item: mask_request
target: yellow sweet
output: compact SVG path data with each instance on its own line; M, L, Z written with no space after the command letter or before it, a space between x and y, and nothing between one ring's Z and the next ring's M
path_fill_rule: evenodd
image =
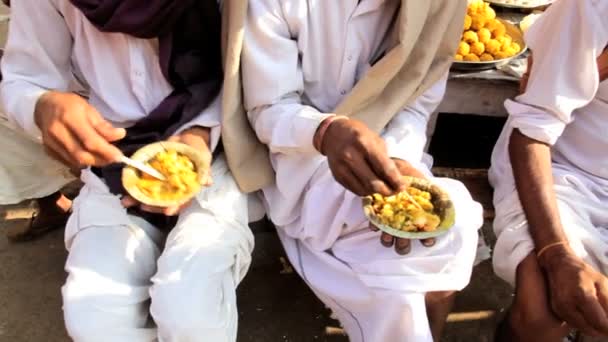
M479 41L485 44L492 38L492 35L490 30L486 28L481 28L477 33Z
M485 52L485 46L483 43L479 42L471 44L470 53L480 56Z
M470 0L468 5L463 27L463 33L454 59L457 61L491 61L505 58L513 56L521 51L521 46L513 42L513 38L507 34L507 28L504 23L497 18L495 10L487 3L482 0Z
M477 55L473 54L469 54L463 57L464 61L479 62L480 60L480 59Z
M492 34L492 37L495 39L499 37L504 36L506 33L506 27L500 22L498 22L495 27L491 30Z
M508 35L504 35L495 39L501 43L501 50L503 50L503 51L511 47L512 42L512 38Z
M472 16L478 13L480 8L482 8L484 5L483 1L478 0L474 0L470 2L467 9L467 13Z
M379 194L375 194L371 196L371 206L375 215L383 225L387 225L395 229L414 232L417 231L434 231L439 227L441 220L439 216L434 212L435 208L431 200L431 192L423 191L415 187L408 187L406 193L402 192L395 195L385 197Z
M480 56L480 61L489 62L494 60L494 58L491 54L487 53L485 53Z
M470 30L465 32L464 31L462 38L463 41L469 43L469 44L474 43L479 41L479 38L476 32Z
M500 52L501 48L501 43L494 39L492 39L485 44L485 49L488 53L493 55L495 58L496 53Z
M470 45L467 43L463 41L462 40L459 44L457 52L457 54L459 54L463 56L469 54L471 50Z
M505 59L511 57L508 53L503 51L500 51L495 54L494 55L494 56L496 60Z
M476 15L472 17L471 29L477 31L484 27L487 21L487 20L484 16L478 15Z
M511 49L512 49L517 52L514 53L516 54L518 53L521 52L522 48L521 47L518 43L514 42L512 42L511 45Z
M470 29L472 22L472 18L471 16L467 14L465 17L463 31L466 31Z
M483 15L486 19L491 20L496 18L496 12L492 9L488 3L485 3L484 5Z
M142 173L136 185L141 192L154 199L163 200L171 200L180 199L190 194L200 186L197 172L193 163L188 157L179 153L174 150L168 150L159 153L147 163L166 177L166 180L159 180L146 174Z

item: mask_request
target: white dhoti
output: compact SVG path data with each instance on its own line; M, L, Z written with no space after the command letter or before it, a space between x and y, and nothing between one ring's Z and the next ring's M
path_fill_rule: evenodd
M337 183L325 162L315 174L303 199L300 218L295 223L277 228L289 257L295 268L322 301L335 313L353 342L373 342L432 341L425 305L426 292L457 290L464 288L469 282L475 257L478 238L478 230L482 224L482 207L472 200L469 193L461 183L450 179L434 179L433 181L449 193L455 205L456 215L456 225L445 235L438 238L435 246L428 248L415 241L409 254L404 256L398 255L393 248L386 248L380 244L380 233L371 231L363 213L361 199Z
M16 204L27 199L34 199L44 197L56 192L75 179L70 173L67 167L48 156L44 151L41 144L35 141L21 132L8 122L4 116L0 114L0 146L2 146L2 153L0 153L0 205Z
M596 177L592 177L570 167L563 166L554 163L554 187L562 226L570 244L576 254L601 273L608 275L608 184ZM517 266L534 250L534 243L529 233L527 221L516 192L499 201L495 201L495 207L496 215L494 225L497 241L494 250L493 261L495 273L513 285L515 284Z
M74 212L67 225L65 239L69 255L66 265L68 279L62 290L63 294L65 323L69 334L75 341L110 341L114 342L165 341L195 341L236 342L237 325L236 288L248 270L254 243L248 224L247 196L239 191L223 159L219 158L212 165L213 186L202 191L192 203L180 216L177 225L167 235L140 218L128 215L117 196L110 194L104 183L89 171L83 173L84 187L74 203Z

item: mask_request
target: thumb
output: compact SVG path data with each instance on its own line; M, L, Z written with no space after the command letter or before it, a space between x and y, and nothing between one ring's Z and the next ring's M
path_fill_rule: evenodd
M138 205L140 203L132 197L130 196L126 195L122 197L121 202L124 208L130 208Z
M101 136L108 141L111 142L117 141L123 139L126 135L126 130L123 128L118 128L114 127L111 123L104 118L92 107L91 107L87 113L87 117L90 123Z

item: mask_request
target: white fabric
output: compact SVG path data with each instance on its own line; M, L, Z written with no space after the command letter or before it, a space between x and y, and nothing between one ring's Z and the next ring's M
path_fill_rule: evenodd
M597 217L595 211L607 205L608 191L608 134L608 82L600 83L596 60L608 43L608 2L596 0L559 0L527 31L526 40L534 55L534 63L526 92L512 101L505 102L509 117L492 155L492 166L489 173L490 181L495 188L494 201L496 216L494 227L498 239L494 255L495 271L509 282L514 283L516 267L533 248L517 193L509 156L508 145L513 129L519 129L524 135L551 145L552 161L556 192L559 201L561 218L573 245L579 244L582 234L597 234L592 231L605 228L604 219L584 220L569 214L568 210L577 212L580 217ZM591 253L599 252L599 248L608 248L602 239L584 239L585 248ZM593 195L587 200L578 197L582 193Z
M56 192L75 179L66 167L48 156L44 151L41 144L22 133L18 128L11 125L0 113L0 146L2 146L2 153L0 153L0 205L16 204L28 199L35 199L47 196Z
M379 244L379 233L370 231L363 215L361 200L338 184L333 178L326 160L312 146L313 135L318 125L351 89L382 52L383 42L398 4L394 1L365 0L361 1L263 0L250 0L242 60L245 101L250 120L261 141L269 145L277 179L275 185L264 189L268 214L278 227L280 237L294 266L315 292L336 313L353 342L408 341L431 341L431 336L424 307L424 292L462 289L469 281L478 239L477 230L482 225L482 210L461 183L447 179L435 179L452 197L456 207L457 223L450 233L438 239L436 246L427 249L415 241L410 255L401 256ZM445 90L447 76L400 113L388 124L382 134L389 147L390 156L407 160L431 177L430 158L423 153L428 118L440 102Z
M161 72L158 60L158 48L155 40L146 40L119 33L104 33L95 28L69 0L22 0L11 4L11 20L9 24L9 35L1 65L3 81L0 85L0 103L10 118L32 136L39 137L40 133L34 121L34 109L38 98L48 90L68 91L73 73L86 82L90 94L89 101L101 115L118 127L128 127L144 117L160 103L173 90ZM220 101L216 101L181 130L196 125L211 128L211 147L216 147L220 133Z
M110 194L104 183L89 171L84 171L83 180L86 184L74 203L74 212L67 225L65 239L69 254L66 266L68 278L63 290L65 324L69 334L75 341L95 342L100 341L124 342L153 341L197 341L236 342L237 316L235 288L244 276L250 264L253 245L253 236L247 224L247 197L239 191L222 156L212 164L213 185L201 192L191 206L181 214L178 224L167 236L140 218L127 215L118 197Z

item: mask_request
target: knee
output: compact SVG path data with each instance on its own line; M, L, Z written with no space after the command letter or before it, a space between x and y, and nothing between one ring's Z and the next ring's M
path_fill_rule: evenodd
M98 334L98 327L104 323L102 317L95 317L96 315L90 309L95 306L89 301L82 297L74 296L73 290L71 290L67 285L62 288L63 296L63 306L64 322L67 333L73 341L85 341Z
M150 312L158 328L159 335L165 340L196 340L202 336L218 336L216 341L224 341L224 335L230 331L228 327L236 317L236 282L233 275L232 268L233 263L225 263L219 258L214 258L213 253L203 253L203 255L196 253L190 261L171 271L163 266L164 261L159 259L159 273L152 279L153 284L150 290L151 300Z

